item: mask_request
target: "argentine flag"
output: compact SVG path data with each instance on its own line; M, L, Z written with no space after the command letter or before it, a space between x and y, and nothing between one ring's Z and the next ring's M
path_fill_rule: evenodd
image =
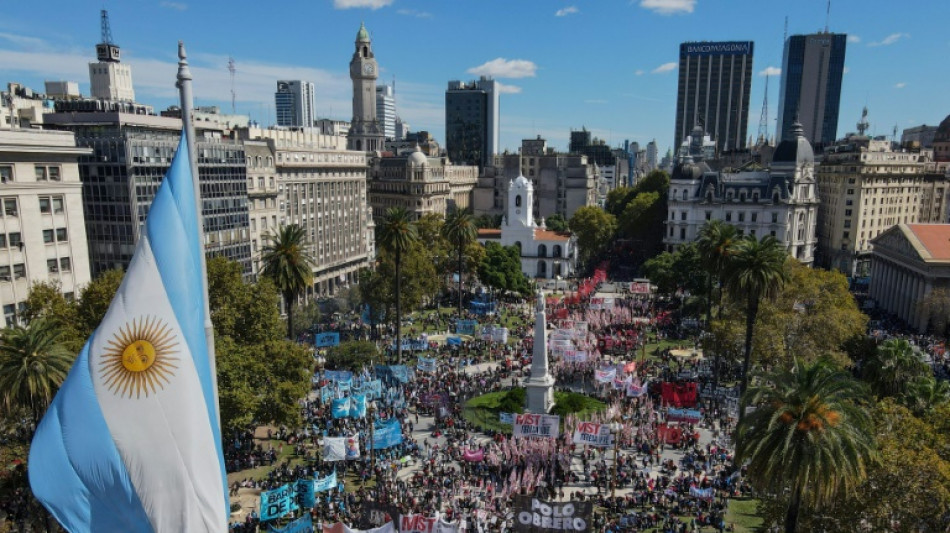
M174 160L154 200L127 273L101 324L90 337L37 429L29 455L29 479L34 494L69 532L225 532L229 513L226 474L206 340L200 243L191 168L184 134Z

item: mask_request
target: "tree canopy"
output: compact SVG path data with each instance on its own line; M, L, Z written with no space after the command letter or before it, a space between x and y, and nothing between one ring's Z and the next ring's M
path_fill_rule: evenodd
M617 226L616 218L599 207L595 206L585 206L576 210L569 222L570 229L576 236L579 250L579 259L581 263L585 264L606 248L613 236Z
M528 296L532 290L531 282L521 269L520 251L514 246L503 247L499 243L489 242L485 247L485 256L478 268L478 274L481 281L493 289L504 292L513 292Z

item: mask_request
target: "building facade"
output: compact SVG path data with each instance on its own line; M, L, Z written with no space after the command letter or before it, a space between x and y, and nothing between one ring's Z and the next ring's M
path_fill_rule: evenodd
M491 164L493 156L498 153L500 107L498 82L483 75L479 80L467 83L459 81L449 81L445 96L445 140L447 153L450 160L460 164L486 166Z
M537 221L530 206L534 203L534 188L531 181L522 175L508 182L506 207L501 229L480 229L478 238L481 243L497 242L503 246L516 246L520 251L522 272L527 276L533 278L552 279L574 276L577 257L576 241L571 234L554 232L546 229L543 219Z
M827 148L817 172L820 203L818 232L820 264L828 268L834 268L853 276L867 276L869 271L873 239L897 224L914 224L924 220L945 221L947 211L947 178L942 173L928 172L927 157L918 152L892 150L890 141L874 140L862 135L852 135Z
M275 101L276 121L278 126L286 127L309 128L313 127L316 118L315 109L315 87L312 82L300 80L278 80L277 85L277 90L275 94Z
M770 168L738 171L713 170L703 159L702 132L691 135L693 142L687 155L674 167L669 186L669 210L664 241L668 251L675 251L680 245L697 240L701 229L708 221L719 220L737 227L741 234L761 238L769 234L784 245L791 255L805 264L812 264L815 256L818 207L818 194L816 189L814 155L800 125L796 123L793 127L794 137L781 143L777 148Z
M90 273L78 159L90 155L91 149L77 147L72 133L35 130L0 130L0 251L0 302L3 312L4 326L9 327L19 323L31 285L37 282L56 282L67 299L72 299L90 280Z
M429 157L417 147L414 151L397 156L379 158L373 164L371 171L372 177L369 183L369 201L374 219L380 220L390 208L401 207L407 210L415 221L427 214L436 214L444 216L450 211L470 208L473 189L478 178L478 167L467 165L455 166L445 157Z
M262 167L252 170L248 177L257 179L257 186L264 177L264 190L249 190L248 194L254 201L252 235L259 235L263 248L265 236L281 226L295 224L302 226L311 245L311 252L315 260L313 285L304 296L328 295L357 281L359 270L369 267L373 254L371 239L374 227L367 206L367 156L365 152L345 150L346 139L338 136L318 134L312 131L294 131L279 129L250 128L238 132L239 137L267 145L266 151L260 147L252 149L255 165L259 154L262 158ZM273 153L276 176L276 210L267 206L274 195L266 159L268 151Z
M750 41L735 42L687 42L680 45L677 101L674 146L679 146L695 125L701 125L717 142L717 152L746 149L754 44Z
M396 118L395 96L394 87L390 85L380 85L376 87L376 115L382 126L384 136L386 140L392 140L396 139Z
M473 193L473 210L476 215L486 214L500 215L505 213L508 184L518 176L526 176L532 183L532 203L536 217L548 217L557 213L568 220L579 207L597 205L600 179L597 166L590 162L586 156L558 153L547 148L544 138L522 140L521 155L505 154L493 157L493 164L480 172L477 185Z
M376 81L379 71L368 32L362 23L355 42L355 50L350 63L350 75L353 85L353 116L347 136L349 150L372 152L383 150L385 137L382 125L377 115L376 93Z
M905 224L901 223L893 226L872 240L873 248L871 255L871 278L868 295L876 302L878 308L894 314L920 333L926 333L931 317L927 308L920 305L934 289L950 290L950 224Z
M96 45L97 62L89 64L90 84L90 90L92 98L97 99L135 102L135 97L132 79L131 66L120 63L120 47L111 41L111 32L107 13L104 9L102 13L104 34L103 41Z
M270 238L278 228L282 218L278 203L283 201L277 180L276 153L274 143L265 138L259 140L243 140L246 158L249 229L251 248L252 272L255 277L261 273L262 266L261 259L263 248L270 242Z
M819 151L825 146L833 144L836 139L840 105L840 95L845 63L847 34L822 33L788 36L784 48L776 139L785 139L789 134L789 126L796 120L802 124L807 140Z
M937 130L937 126L929 126L924 124L922 125L904 129L901 136L901 145L906 148L922 148L927 149L932 148Z
M170 165L178 145L182 127L181 120L174 118L111 112L93 113L57 113L46 115L45 123L49 128L75 132L77 145L92 149L92 153L80 157L79 162L91 272L94 278L108 269L127 269L154 196ZM221 131L198 129L196 151L199 173L206 252L209 256L223 256L241 264L245 276L252 272L245 151L241 143L223 136Z

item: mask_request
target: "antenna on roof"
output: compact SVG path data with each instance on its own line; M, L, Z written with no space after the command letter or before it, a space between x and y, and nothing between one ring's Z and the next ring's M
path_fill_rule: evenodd
M230 74L231 90L232 114L236 114L236 104L235 81L235 62L233 58L229 56L228 61L228 69Z
M826 18L825 33L829 32L830 8L831 10L831 0L828 0L827 5L826 14Z
M113 43L110 24L107 10L102 9L101 12L101 35L102 43L109 44Z
M768 88L769 76L766 74L765 87L762 109L759 123L757 145L762 145L767 144L768 128L768 117L769 113L768 108Z
M788 17L786 14L785 18L784 27L784 31L783 42L788 40Z

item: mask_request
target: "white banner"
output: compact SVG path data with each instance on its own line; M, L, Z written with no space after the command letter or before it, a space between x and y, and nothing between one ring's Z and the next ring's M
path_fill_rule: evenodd
M580 422L575 430L572 441L576 444L581 444L599 447L607 447L611 445L612 441L609 427L605 424L601 424L589 422Z
M516 414L513 426L513 437L533 437L556 438L559 434L559 415L523 414Z
M342 461L346 459L346 437L324 437L323 460L329 462L338 461Z

